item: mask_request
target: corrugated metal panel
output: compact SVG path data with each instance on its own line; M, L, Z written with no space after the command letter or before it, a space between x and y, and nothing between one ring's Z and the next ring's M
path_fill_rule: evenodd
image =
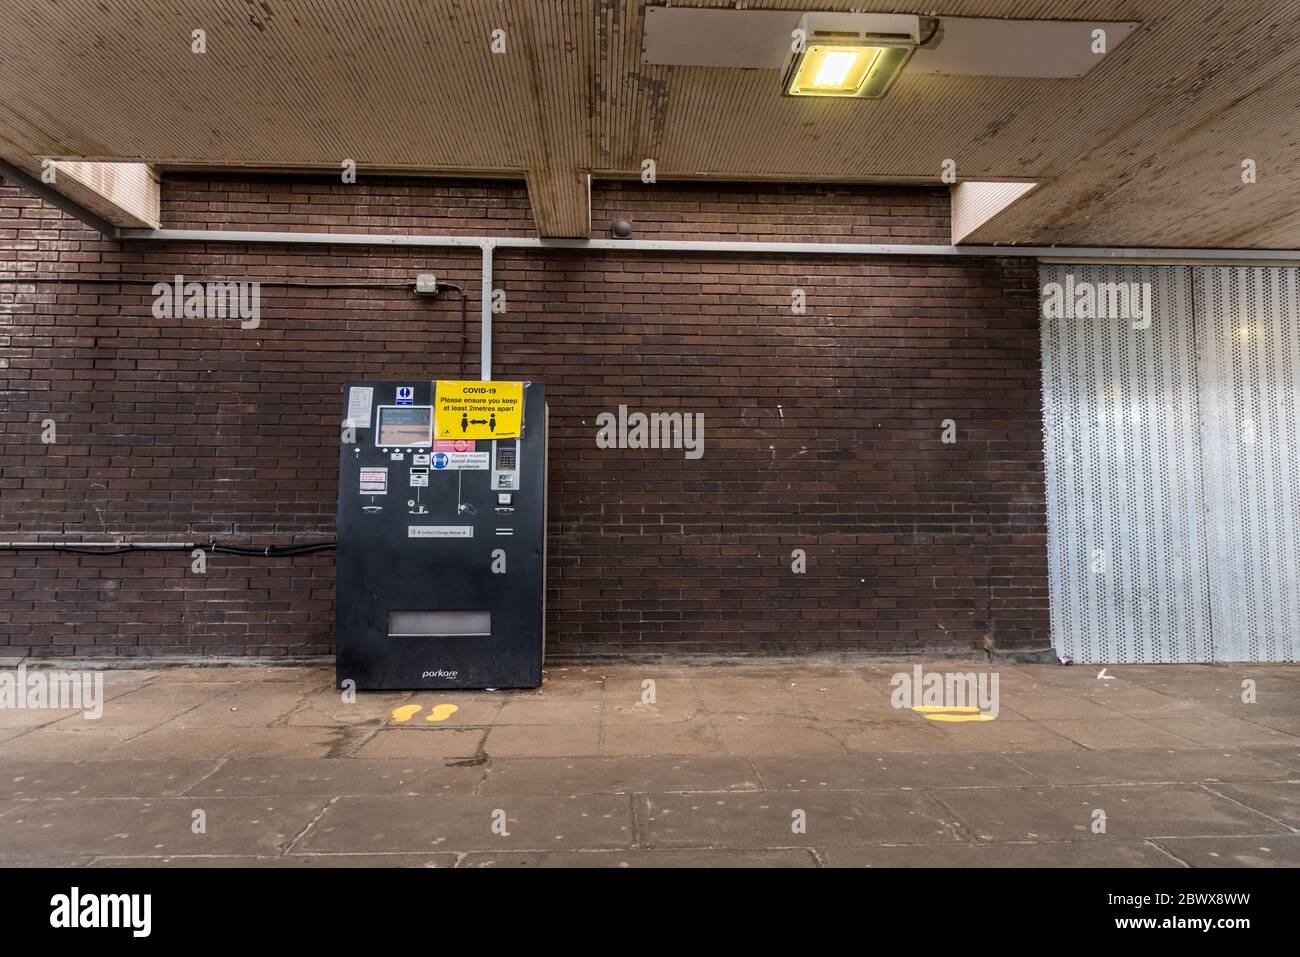
M1042 326L1045 443L1053 637L1059 652L1084 662L1295 661L1300 653L1300 270L1263 268L1046 265L1039 272L1043 290L1051 283L1150 283L1153 305L1150 329L1135 329L1130 318L1056 318L1045 314Z
M1300 375L1300 271L1293 269L1216 268L1195 270L1196 305L1203 370L1201 413L1208 514L1211 598L1217 659L1229 661L1292 661L1300 659Z
M1200 455L1196 410L1197 372L1186 269L1148 266L1044 266L1041 283L1149 283L1153 294L1150 329L1134 329L1130 319L1044 318L1042 329L1045 433L1052 627L1058 652L1082 662L1203 661L1212 659L1211 621L1206 582Z

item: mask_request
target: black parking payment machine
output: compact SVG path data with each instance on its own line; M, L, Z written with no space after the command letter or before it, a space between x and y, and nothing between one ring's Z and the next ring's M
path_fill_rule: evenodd
M338 506L336 578L336 679L341 688L351 679L358 690L540 687L544 642L547 420L544 386L533 382L407 381L352 381L345 384Z

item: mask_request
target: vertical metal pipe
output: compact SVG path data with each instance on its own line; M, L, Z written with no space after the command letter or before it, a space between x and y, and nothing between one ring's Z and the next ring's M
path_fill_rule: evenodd
M481 290L481 363L480 380L490 382L492 374L492 302L493 284L492 279L494 243L489 240L482 243Z

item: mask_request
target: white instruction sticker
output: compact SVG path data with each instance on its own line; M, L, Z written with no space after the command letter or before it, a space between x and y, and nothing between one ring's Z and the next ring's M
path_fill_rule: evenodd
M387 494L387 468L361 468L359 474L359 489L361 494Z
M419 526L408 526L408 538L473 538L473 526L464 525L458 526L441 526L421 525Z
M348 411L347 417L355 428L370 428L372 411L373 395L373 387L351 387L349 391Z

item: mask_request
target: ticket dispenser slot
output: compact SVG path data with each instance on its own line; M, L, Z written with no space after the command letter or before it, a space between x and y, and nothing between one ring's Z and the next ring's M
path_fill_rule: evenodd
M547 412L543 385L525 382L520 438L435 440L435 382L363 380L345 383L345 420L352 422L341 451L336 572L336 679L341 688L350 680L360 690L540 687L544 638L544 618Z

